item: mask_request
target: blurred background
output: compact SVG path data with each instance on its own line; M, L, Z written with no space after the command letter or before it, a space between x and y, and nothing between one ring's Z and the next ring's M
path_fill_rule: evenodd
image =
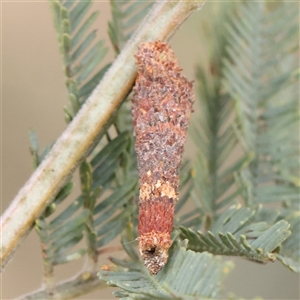
M48 1L14 1L1 2L2 14L1 30L2 54L2 121L2 187L1 212L3 212L29 177L33 171L29 150L28 130L37 129L40 144L43 148L58 138L66 126L64 120L63 107L68 104L61 61L50 11ZM236 266L225 282L226 290L246 299L260 296L266 299L299 299L299 275L293 273L277 262L266 265L260 265L240 259L228 258L233 260ZM34 230L21 245L1 276L1 299L13 299L23 294L39 288L41 284L42 266L39 243ZM180 62L185 74L191 81L194 77L195 62L200 62L202 53L201 49L202 43L200 32L201 18L209 13L209 4L206 4L202 10L195 13L190 17L171 39L170 43ZM106 45L111 48L107 34L107 21L111 18L109 2L105 1L95 1L93 8L102 11L97 22L98 35L106 38ZM57 280L65 279L79 272L84 261L79 260L67 267L61 266L56 268ZM111 288L80 297L82 299L113 299ZM114 57L111 50L106 57L104 63L111 61ZM101 263L107 262L105 254L101 258ZM188 148L190 154L195 150Z

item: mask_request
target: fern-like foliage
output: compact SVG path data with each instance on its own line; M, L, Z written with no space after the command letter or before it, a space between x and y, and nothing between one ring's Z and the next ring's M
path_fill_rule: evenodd
M110 2L112 17L112 21L108 21L108 34L112 45L116 55L118 54L125 44L130 38L142 20L146 15L150 9L154 2L136 1L119 1L111 0ZM131 115L131 104L130 97L126 97L125 101L124 101L119 110L115 121L118 127L126 130L133 131ZM136 153L132 152L132 161L135 162L135 154ZM132 168L132 169L136 169L136 162Z
M299 197L299 175L297 169L298 163L299 130L299 117L297 84L295 78L297 63L297 47L295 38L298 33L298 25L297 21L298 11L296 7L283 2L277 9L271 10L264 1L255 3L241 5L240 14L228 28L230 39L228 50L229 58L224 61L225 87L235 101L238 118L237 133L246 152L254 153L254 158L246 169L241 173L240 180L243 187L243 197L247 204L251 206L260 203L270 203L286 201L297 201ZM286 24L283 33L281 24ZM280 47L273 46L280 43Z
M127 169L123 164L124 158L130 154L131 136L128 132L123 132L101 149L91 160L86 169L86 176L91 179L90 183L87 185L89 193L92 197L88 196L86 199L86 206L91 212L91 221L88 225L89 237L89 242L93 245L92 249L98 249L112 240L121 233L128 221L129 221L134 210L133 205L133 200L135 196L137 184L137 178L131 178ZM97 202L93 202L93 194L100 189Z
M170 257L165 268L155 277L151 276L141 261L137 260L137 256L133 254L132 249L128 251L131 257L130 261L115 259L111 258L111 261L116 265L112 266L104 266L102 271L99 272L99 277L103 280L107 281L107 285L116 286L123 290L114 293L115 296L122 299L216 299L221 297L221 284L222 280L228 273L232 267L231 262L222 262L220 257L215 257L207 252L201 253L195 253L186 249L187 241L181 243L175 242L170 251Z
M185 160L180 170L180 176L179 201L176 205L175 210L174 226L176 229L182 226L190 227L194 228L198 228L201 223L199 220L199 215L202 210L195 206L193 202L191 201L192 193L194 189L195 185L195 180L194 176L195 172L194 168L191 166L191 162L189 160ZM192 205L193 209L190 209Z
M298 46L295 38L299 33L297 18L298 14L297 7L283 2L276 9L271 8L264 2L241 5L240 14L228 28L230 36L229 59L225 60L225 77L224 84L226 89L235 100L238 119L236 131L246 152L254 152L254 157L248 167L240 173L239 180L243 197L248 206L256 206L260 203L264 204L275 203L284 204L299 210L299 114L299 93L297 81L295 77L298 59ZM284 245L282 254L287 255L293 253L293 257L280 258L286 264L291 263L290 268L294 270L299 269L300 256L294 245L299 241L294 232ZM282 31L281 24L285 24L286 30ZM296 230L297 226L292 226L292 231ZM273 46L280 43L280 47ZM291 247L290 252L287 247Z
M66 263L87 255L89 263L88 271L95 270L101 248L121 233L135 210L134 202L137 184L137 177L131 177L132 165L132 135L127 131L121 131L115 122L116 137L112 139L110 131L105 132L106 142L103 134L99 139L99 143L91 154L80 165L79 170L81 194L68 206L64 209L55 209L70 193L74 184L70 182L63 187L53 202L36 222L36 229L41 241L44 262L46 289L53 290L53 282L54 266L59 264ZM87 97L106 71L107 66L95 72L107 51L107 48L103 47L104 41L95 42L96 36L95 30L89 32L90 27L96 19L98 12L88 13L93 1L51 1L50 5L53 13L54 23L56 29L66 77L66 86L68 90L71 108L65 109L66 122L71 121ZM51 147L47 147L44 151L40 153L36 134L32 131L30 135L31 149L35 168L41 162ZM78 243L85 238L85 244L78 249Z
M181 227L181 238L189 238L189 248L195 251L208 251L215 254L241 256L259 262L273 261L278 258L293 270L299 270L299 241L296 229L298 225L294 210L299 196L298 130L299 126L298 94L296 90L295 69L297 65L295 52L297 48L292 38L297 34L296 10L283 3L274 8L266 3L233 4L228 11L220 3L217 20L204 27L210 39L208 44L211 48L208 66L199 66L197 75L201 108L198 124L194 123L193 133L198 149L196 164L196 189L195 197L200 207L199 225L192 230L185 226ZM265 207L266 204L280 201L289 207L290 215L281 213L278 209ZM232 158L238 144L244 148L244 153L230 164L226 162ZM289 30L283 33L281 27L282 17L288 25ZM226 209L233 202L239 201L247 207L232 206ZM273 48L275 42L280 42L280 49Z
M153 2L141 1L140 0L134 1L119 1L111 0L110 3L111 4L112 20L108 24L108 32L111 42L116 53L118 54L132 34L137 27L137 26L147 13L153 4Z
M216 11L215 21L212 23L210 18L205 24L205 33L207 41L207 54L208 64L203 63L197 69L197 87L200 109L192 125L192 130L194 141L198 150L195 163L195 169L196 173L195 180L197 182L195 192L197 197L200 201L202 221L208 226L213 220L217 218L219 213L227 207L232 201L236 199L239 192L236 188L234 174L240 170L249 160L249 156L245 156L232 159L233 153L236 149L238 141L234 132L232 124L234 120L234 102L228 93L223 89L222 82L223 73L222 68L222 61L227 55L226 49L228 45L227 33L223 24L229 23L230 17L229 11L232 14L237 5L234 3L229 3L215 5ZM229 159L232 163L228 164Z
M104 44L104 40L96 41L96 30L90 30L99 13L98 11L88 14L92 4L92 0L82 1L61 1L50 1L53 16L54 24L57 34L60 51L63 58L64 70L71 108L65 108L65 118L67 122L71 121L87 97L99 82L110 65L99 69L99 65L108 51Z
M99 248L105 245L121 233L132 212L132 208L129 204L132 200L136 192L137 179L127 179L123 182L121 189L116 182L116 176L122 155L126 155L128 145L130 138L128 132L124 132L104 147L97 154L89 163L85 162L81 164L80 170L82 189L82 194L65 209L55 216L56 208L71 192L73 185L71 182L65 185L58 194L53 202L46 210L42 217L36 220L36 229L41 241L43 252L44 266L48 266L51 270L54 265L65 263L79 258L88 252L95 260ZM31 132L31 150L36 165L40 162L48 150L39 155L37 145L37 138L34 132ZM88 231L87 238L87 245L80 250L69 251L81 241L84 235L84 231ZM119 208L121 208L121 213L114 215ZM51 216L52 220L48 222L47 218Z
M292 234L282 245L279 250L280 250L277 256L280 261L286 266L295 272L300 273L300 233L299 235L300 229L300 214L299 210L297 211L289 211L285 218L289 222L291 226L291 230Z
M200 252L207 251L214 254L221 255L226 255L241 256L251 260L263 263L276 260L276 255L272 253L290 234L289 228L290 226L288 222L284 220L279 221L271 226L264 222L253 223L256 211L252 209L235 205L231 207L221 214L216 223L212 226L211 230L204 233L200 231L196 232L181 226L181 230L183 238L188 238L189 242L189 248L195 251Z
M79 198L69 206L61 213L49 223L46 219L55 212L57 207L71 192L73 187L73 183L69 182L62 188L50 206L48 206L43 214L35 223L35 228L40 238L42 248L45 274L46 279L53 276L53 267L58 264L64 263L79 258L87 252L83 249L72 250L73 248L83 237L84 228L88 217L88 211L86 210L78 211L82 207L83 199ZM30 147L33 159L33 164L35 168L39 165L45 156L49 152L50 147L46 148L40 155L39 150L39 145L37 136L35 132L31 130L30 135L31 147Z

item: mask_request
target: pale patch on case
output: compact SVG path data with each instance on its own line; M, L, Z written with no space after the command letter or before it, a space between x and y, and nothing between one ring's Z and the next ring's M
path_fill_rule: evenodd
M162 197L167 196L168 198L176 200L177 199L177 195L176 190L172 187L168 181L164 182L160 180L159 180L154 184L143 183L140 187L140 199L144 201L154 197Z

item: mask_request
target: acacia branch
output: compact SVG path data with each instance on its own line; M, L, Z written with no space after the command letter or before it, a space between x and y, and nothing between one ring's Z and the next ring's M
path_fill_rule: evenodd
M204 0L188 1L158 1L113 64L76 116L59 138L45 159L36 170L25 185L19 192L1 219L1 268L8 261L16 247L29 231L35 219L37 219L71 175L80 162L91 150L100 133L104 131L111 116L119 107L124 97L134 82L136 74L136 69L134 56L140 43L144 41L164 40L168 39L185 19L195 10L203 5Z

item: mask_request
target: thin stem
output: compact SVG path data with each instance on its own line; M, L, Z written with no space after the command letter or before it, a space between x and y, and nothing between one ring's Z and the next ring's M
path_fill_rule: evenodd
M140 43L144 41L164 40L168 39L185 19L195 10L203 5L204 0L192 1L169 1L157 2L149 14L117 58L114 63L73 120L54 145L51 151L18 194L1 219L1 267L12 257L12 253L16 248L21 240L27 235L34 220L39 217L45 208L53 199L58 191L69 178L80 162L92 149L98 136L105 130L112 114L117 110L135 79L136 71L134 56Z
M95 193L93 193L91 188L92 178L92 168L90 164L85 160L81 164L79 169L81 185L81 193L84 198L84 208L89 209L89 216L87 220L85 225L86 233L87 251L88 255L88 262L86 270L92 272L96 270L97 262L98 258L96 241L97 237L93 218L94 214L94 210L96 199L100 192L100 188L96 189Z
M90 271L95 271L97 266L98 257L97 244L97 239L94 225L93 214L93 210L91 210L90 215L87 221L86 228L87 241L88 253L88 261L85 268Z
M107 284L99 279L96 272L92 273L88 272L84 272L68 281L61 283L56 286L55 291L50 299L73 299L80 296L97 289L101 289L107 287ZM29 294L21 296L18 300L29 300L38 299L36 300L45 299L49 299L49 294L46 289L40 289Z
M41 244L42 255L44 272L43 273L43 281L45 289L50 296L53 293L55 285L54 274L54 261L53 252L50 246L50 242L49 233L44 215L42 215L38 220L37 218L36 223L35 227L36 231L39 236Z

